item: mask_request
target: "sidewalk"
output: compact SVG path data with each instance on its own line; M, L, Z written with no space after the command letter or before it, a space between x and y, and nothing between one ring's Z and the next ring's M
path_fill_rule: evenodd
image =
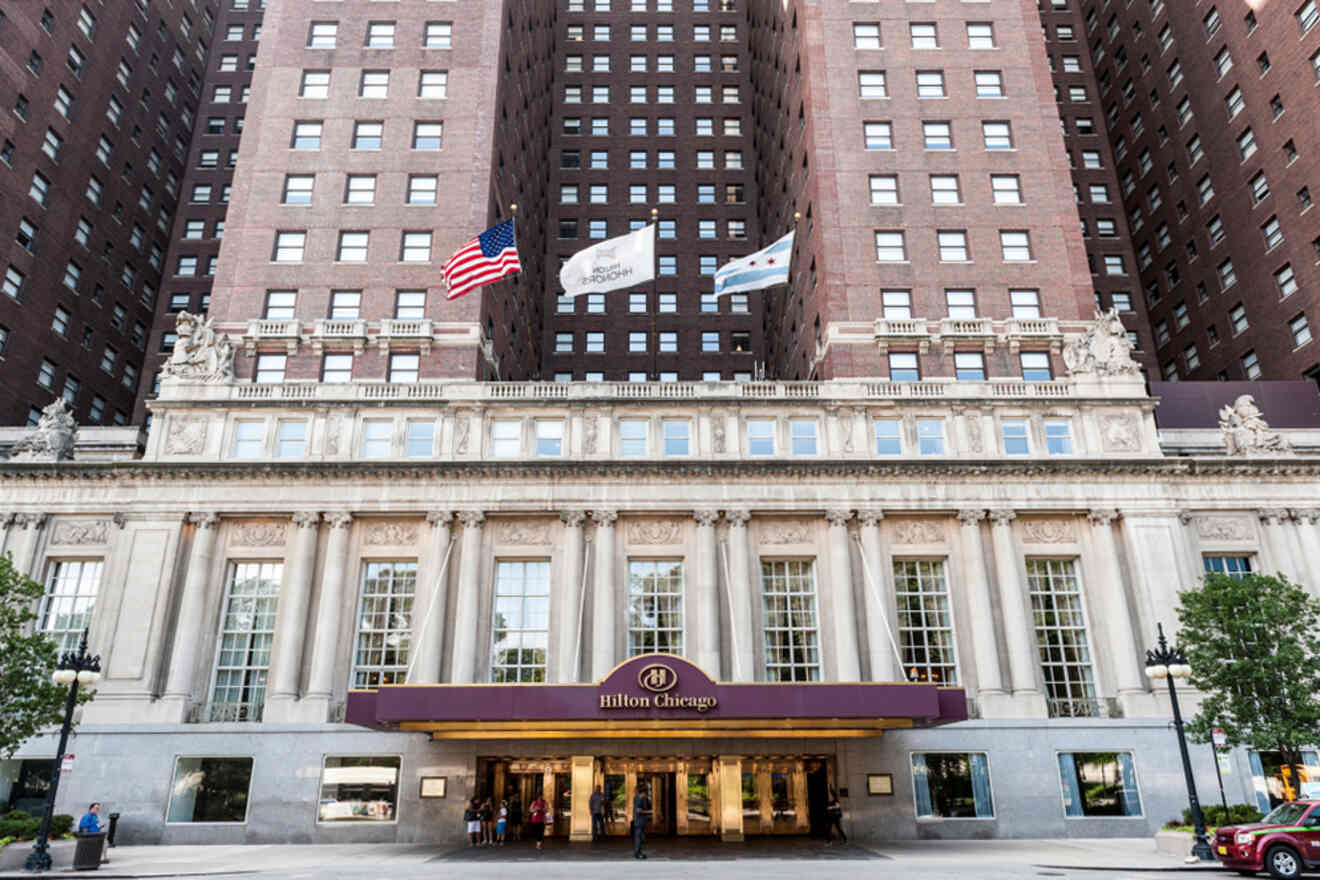
M1222 870L1217 864L1185 866L1180 859L1157 853L1151 838L1066 840L961 840L889 842L867 846L834 844L802 839L769 839L729 845L714 841L661 839L647 843L652 863L698 862L759 864L756 876L801 875L807 860L827 864L853 863L848 874L892 875L938 873L952 865L975 865L979 873L1038 875L1052 870L1079 871L1100 879L1108 872L1186 873ZM616 876L619 862L632 859L627 841L612 841L595 847L554 841L538 854L530 844L512 844L503 848L446 847L420 844L302 845L127 846L110 849L110 860L94 874L75 873L104 880L127 878L225 876L383 876L425 874L484 876L489 868L501 875L535 861L551 872L542 876L585 877L594 861L611 865L602 876ZM27 852L26 844L0 852L0 878L32 877L15 866L15 858ZM75 874L59 861L52 876Z

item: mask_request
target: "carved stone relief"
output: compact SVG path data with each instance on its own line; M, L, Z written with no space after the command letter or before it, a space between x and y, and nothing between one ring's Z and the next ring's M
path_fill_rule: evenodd
M913 520L898 520L893 522L893 543L898 544L936 544L945 542L945 530L943 524L932 520L917 519Z
M803 544L811 542L809 523L797 521L771 521L766 522L762 530L762 543L771 544Z
M203 416L178 416L169 418L165 443L165 454L201 454L204 450L207 436L208 420Z
M1027 519L1022 522L1023 541L1029 543L1068 543L1076 541L1076 533L1073 521L1060 519Z
M460 412L456 417L455 438L455 448L457 454L467 454L469 447L470 426L471 420L468 414Z
M106 543L110 520L75 521L58 520L53 529L51 540L53 544L75 545L102 544Z
M418 524L414 522L374 522L366 525L363 541L365 545L380 546L406 546L415 544L418 540Z
M726 415L724 411L720 410L713 410L710 415L712 428L712 437L713 449L715 453L721 454L726 452Z
M1102 441L1104 450L1108 452L1128 452L1140 450L1139 426L1136 417L1131 414L1110 414L1102 417L1101 422Z
M545 522L520 520L516 519L502 521L497 524L495 530L495 540L499 543L522 545L547 545L551 543L550 525Z
M635 519L627 521L626 528L626 538L628 543L637 544L667 545L681 543L681 530L678 522L674 520L639 520Z
M597 453L599 422L595 414L587 414L584 419L584 452L588 455L593 455Z
M260 521L246 521L237 523L233 544L241 546L274 546L286 544L288 522L282 521L258 520Z
M1199 537L1209 539L1240 541L1251 540L1255 538L1255 531L1250 520L1244 517L1203 517L1196 520L1196 532Z

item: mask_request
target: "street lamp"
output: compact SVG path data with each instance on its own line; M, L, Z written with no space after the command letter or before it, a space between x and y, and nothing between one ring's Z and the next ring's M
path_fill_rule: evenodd
M89 656L87 652L88 630L84 629L78 651L63 653L51 678L57 685L71 685L61 731L56 759L52 768L49 790L37 839L25 863L25 871L40 872L50 870L52 866L48 840L61 772L61 767L72 725L72 718L77 699L79 685L90 686L100 679L100 656Z
M1157 649L1147 650L1146 673L1153 680L1167 679L1175 727L1177 734L1194 826L1195 843L1192 850L1192 860L1215 861L1213 851L1209 842L1204 819L1197 794L1174 680L1186 680L1191 675L1191 669L1181 648L1168 646L1161 624L1157 624L1159 638Z

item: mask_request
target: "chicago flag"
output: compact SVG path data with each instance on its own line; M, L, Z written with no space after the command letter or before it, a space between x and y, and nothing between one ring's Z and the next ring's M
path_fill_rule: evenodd
M794 234L790 232L764 249L745 257L733 260L718 269L714 277L714 292L716 296L760 289L788 282Z

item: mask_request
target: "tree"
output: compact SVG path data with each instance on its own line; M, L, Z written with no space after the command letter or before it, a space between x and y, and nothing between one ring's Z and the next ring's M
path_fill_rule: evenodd
M1213 728L1224 729L1229 745L1244 745L1260 750L1277 750L1296 781L1303 746L1320 744L1320 651L1317 647L1317 621L1320 617L1320 602L1285 577L1254 574L1237 577L1214 573L1206 575L1202 587L1181 593L1178 613L1181 625L1179 637L1192 671L1190 683L1206 696L1198 713L1187 728L1195 741L1209 742Z
M41 585L22 574L14 567L8 554L0 555L0 720L0 757L11 758L21 744L45 728L59 725L63 719L69 688L54 683L51 678L58 660L56 643L46 633L35 631L32 625L37 617L34 607L44 592Z

